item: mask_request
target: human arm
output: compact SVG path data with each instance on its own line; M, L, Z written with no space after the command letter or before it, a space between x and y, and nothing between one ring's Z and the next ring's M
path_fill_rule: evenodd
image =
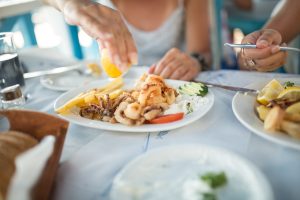
M191 80L197 76L202 69L202 67L198 61L189 55L191 53L198 53L204 56L207 62L209 63L210 55L209 25L208 1L206 0L187 0L185 2L186 24L185 22L186 27L185 28L186 52L183 52L177 49L173 49L169 50L166 54L156 65L151 67L150 70L152 73L163 76L165 78L177 79L186 80Z
M128 63L137 64L137 52L134 41L131 35L123 21L121 16L119 12L98 3L96 3L90 0L43 0L47 3L62 12L67 22L72 25L77 25L81 27L85 32L93 38L96 39L101 49L106 48L110 51L109 55L113 63L117 65L121 69L119 70L126 71Z
M300 10L300 1L296 0L285 0L279 10L266 24L262 30L256 31L246 36L242 41L242 43L249 43L257 45L258 49L246 49L238 54L238 58L239 66L243 69L250 70L267 71L271 71L276 69L284 64L286 60L287 53L279 50L279 45L285 45L284 42L290 42L296 35L300 33L300 26L297 25L297 21L300 17L299 8ZM249 60L253 64L254 62L254 65L249 64Z
M264 27L264 29L273 29L277 31L281 34L283 42L288 43L292 41L300 32L300 28L299 24L300 14L299 9L300 11L300 1L298 0L284 0L283 3L279 9L272 18L268 21Z

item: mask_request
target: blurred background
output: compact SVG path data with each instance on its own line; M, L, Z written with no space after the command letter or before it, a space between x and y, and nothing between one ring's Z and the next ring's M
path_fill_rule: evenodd
M78 27L66 24L62 14L50 7L43 5L41 1L37 0L0 0L0 32L14 31L15 35L16 44L19 49L35 48L48 49L53 49L61 55L78 59L98 59L99 55L99 51L97 45L94 40ZM279 0L211 0L210 4L211 30L212 35L211 42L214 59L214 68L233 69L237 68L236 64L235 53L231 49L222 47L224 42L232 42L239 43L244 35L261 28L272 14L273 9L278 5Z

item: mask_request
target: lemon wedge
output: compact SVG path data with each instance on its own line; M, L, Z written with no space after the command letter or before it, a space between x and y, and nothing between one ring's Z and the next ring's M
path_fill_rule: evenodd
M298 103L295 103L291 105L288 107L287 107L286 111L287 113L291 113L300 114L300 102L296 102Z
M289 101L296 101L300 100L300 87L298 86L291 86L293 87L288 87L282 91L280 93L277 98L280 99L287 99Z
M268 83L261 91L258 95L257 97L257 101L261 104L266 105L272 100L276 99L280 93L284 90L284 87L275 79L274 79Z
M122 75L122 71L120 71L116 65L112 63L109 57L108 50L109 49L102 49L101 52L101 64L103 69L109 77L114 78L118 77ZM132 64L128 64L128 68L130 65Z

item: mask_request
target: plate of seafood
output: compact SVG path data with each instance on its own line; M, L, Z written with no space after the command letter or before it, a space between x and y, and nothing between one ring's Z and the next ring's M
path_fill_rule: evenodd
M172 80L165 80L159 76L146 74L143 74L139 79L123 79L122 77L111 80L108 79L96 81L84 86L69 91L63 94L55 101L54 108L56 112L61 117L73 123L84 126L99 129L126 132L154 132L174 129L185 126L203 117L211 108L214 102L214 95L205 84Z
M300 83L299 79L285 78L278 80L274 79L261 82L256 82L248 86L248 88L256 89L260 91L258 95L245 95L237 93L234 97L232 103L233 112L239 121L247 128L258 135L273 142L296 149L300 149Z

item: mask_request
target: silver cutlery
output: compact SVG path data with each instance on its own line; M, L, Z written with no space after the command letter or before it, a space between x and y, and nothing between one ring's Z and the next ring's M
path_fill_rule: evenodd
M199 81L195 80L192 82L202 83L206 85L208 87L214 87L221 88L227 90L238 92L242 93L246 95L251 94L257 95L260 91L258 90L246 88L238 87L231 86L218 84L205 82L203 81Z
M84 68L82 64L75 64L73 65L67 66L54 68L49 70L45 70L30 72L24 73L23 75L25 79L33 78L42 76L47 75L58 74L67 72L75 70L79 71Z
M249 48L254 49L258 47L254 44L237 44L225 43L224 46L226 46L234 48L247 48L245 49ZM281 47L279 47L281 51L292 51L300 53L300 49L299 48L289 47L279 46Z

